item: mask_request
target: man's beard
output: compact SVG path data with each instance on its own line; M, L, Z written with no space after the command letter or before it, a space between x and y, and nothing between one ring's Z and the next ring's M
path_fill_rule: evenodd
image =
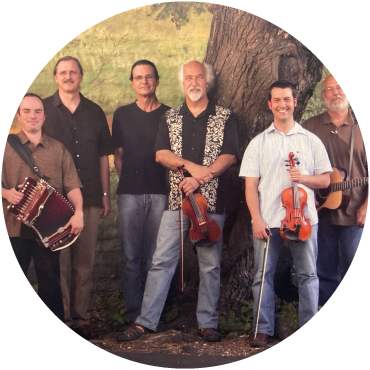
M202 88L199 86L190 86L188 90L188 95L191 101L192 100L194 102L198 101L202 96L203 95ZM195 90L197 92L192 92Z
M347 98L345 97L343 97L338 94L336 96L335 94L331 100L338 98L338 97L341 98L341 101L339 101L333 102L328 99L325 98L324 100L325 104L329 110L335 112L339 112L344 110L348 108L349 103Z

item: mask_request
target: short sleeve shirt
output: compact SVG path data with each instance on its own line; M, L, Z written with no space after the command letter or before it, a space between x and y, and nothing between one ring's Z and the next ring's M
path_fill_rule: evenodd
M80 103L73 114L63 105L58 92L44 100L46 118L43 127L44 132L49 136L57 140L61 141L70 152L83 186L82 192L84 205L89 206L101 206L102 198L102 190L100 172L100 157L114 153L114 147L107 122L106 116L100 107L80 94Z
M298 167L303 175L316 175L332 171L330 162L324 146L320 139L315 135L304 129L296 122L294 126L286 135L276 130L274 124L253 139L249 144L244 154L239 176L244 177L259 177L258 190L261 218L271 227L277 228L281 226L281 221L285 218L286 212L281 201L281 193L287 188L292 186L286 165L289 158L289 153L293 152L298 159L299 163ZM302 184L297 184L307 192L308 200L304 211L306 218L310 219L312 225L316 224L318 220L314 196L314 190Z
M164 167L155 161L155 144L158 128L159 121L161 117L170 107L162 104L156 109L150 112L145 112L134 103L120 107L114 113L112 128L112 137L116 148L122 148L123 152L121 174L117 190L117 194L166 194L166 171Z
M333 167L344 169L348 174L349 168L350 150L351 144L352 128L355 123L355 129L352 170L351 179L359 179L368 176L368 166L365 148L359 125L356 122L350 111L343 125L337 127L331 120L330 116L327 112L311 118L304 122L302 126L319 137L323 142L328 154L331 163ZM365 202L368 192L368 185L356 187L350 189L350 201L348 207L334 210L328 210L324 208L319 212L319 218L320 222L328 222L338 225L348 226L357 224L357 211L361 205Z
M216 115L215 103L209 102L206 109L195 118L185 103L180 107L179 115L183 115L182 124L182 157L187 160L199 165L203 165L203 161L205 154L205 145L207 130L207 123L210 116ZM239 149L237 125L237 120L233 112L225 122L225 126L222 149L219 155L228 154L233 155L239 159ZM171 150L171 146L168 127L165 116L162 116L160 122L156 141L155 150ZM216 209L215 213L221 214L225 211L226 201L227 171L219 177L219 183L217 193Z
M51 179L48 183L60 193L65 196L72 190L76 188L82 188L82 185L77 174L71 155L64 145L44 134L40 143L35 147L28 139L24 132L20 130L19 136L23 145L26 145L31 151L36 165L42 174L47 176ZM23 183L26 177L38 178L26 162L19 156L11 145L7 141L4 154L2 176L2 184L4 188L8 190ZM21 223L13 214L7 211L8 202L2 198L4 215L9 237L20 237Z

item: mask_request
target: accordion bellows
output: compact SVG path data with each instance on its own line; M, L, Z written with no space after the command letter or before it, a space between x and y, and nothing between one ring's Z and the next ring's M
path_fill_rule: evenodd
M20 190L24 195L21 201L17 205L8 205L8 210L12 213L22 222L35 230L38 235L40 241L44 246L49 248L54 251L66 248L76 240L79 234L71 234L71 225L66 229L63 228L74 214L74 210L70 203L56 190L45 181L41 179L37 181L28 176L24 181L23 186Z

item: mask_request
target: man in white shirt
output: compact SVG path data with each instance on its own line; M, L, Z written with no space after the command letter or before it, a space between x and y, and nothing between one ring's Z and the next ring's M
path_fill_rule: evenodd
M314 316L318 308L318 281L316 269L317 249L317 213L315 205L313 188L326 188L330 183L329 174L332 170L325 148L319 138L301 127L293 118L294 108L297 104L296 92L294 86L287 81L281 80L271 85L268 105L274 115L274 121L269 128L254 138L249 144L244 155L239 176L245 177L245 188L246 200L253 222L255 266L255 275L252 288L254 299L254 314L256 318L262 273L265 241L269 238L266 229L270 230L270 242L266 265L265 277L258 326L258 333L251 346L266 346L270 335L274 336L275 307L274 286L273 281L280 247L285 241L281 238L279 230L282 221L286 216L286 208L282 207L281 194L286 188L292 187L294 182L307 192L307 205L304 209L304 214L310 221L312 228L311 236L305 241L300 240L298 233L297 241L288 243L291 250L299 281L299 322L301 327ZM291 151L299 158L300 166L291 168L285 167Z

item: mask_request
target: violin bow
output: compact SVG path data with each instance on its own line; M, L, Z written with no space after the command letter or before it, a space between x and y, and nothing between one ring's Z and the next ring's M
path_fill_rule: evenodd
M262 296L264 281L266 265L268 251L270 238L270 231L267 227L265 230L266 234L267 232L268 238L265 243L264 248L264 258L263 263L262 276L260 288L258 306L256 320L256 325L254 335L254 339L256 338L258 327L258 323L260 311Z
M178 200L179 218L179 222L180 242L180 259L179 263L180 281L179 287L181 292L185 291L184 290L183 269L183 232L182 228L183 222L182 201L182 192L180 189L179 194ZM183 175L182 168L185 166L181 165L183 166L176 166L178 171L182 177L183 179Z

